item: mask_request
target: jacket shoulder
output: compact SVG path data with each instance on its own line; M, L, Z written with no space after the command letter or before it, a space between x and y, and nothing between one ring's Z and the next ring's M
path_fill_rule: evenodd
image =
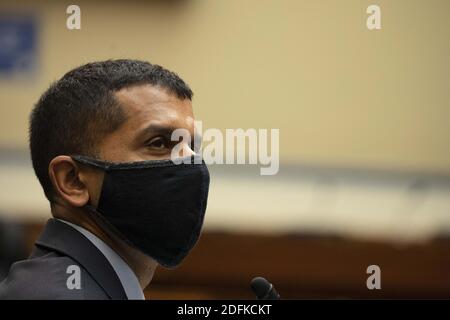
M108 299L108 297L101 288L92 278L86 270L74 260L67 256L61 255L52 251L48 251L39 256L33 255L28 259L14 263L11 267L8 276L0 284L0 300L7 299L77 299Z

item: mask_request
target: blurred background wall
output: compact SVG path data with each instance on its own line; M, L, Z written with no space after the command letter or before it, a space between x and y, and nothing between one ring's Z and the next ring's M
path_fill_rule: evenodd
M67 30L66 25L68 1L1 1L0 11L0 216L6 226L14 225L17 231L3 240L4 260L15 260L29 250L42 225L50 216L48 205L31 168L27 147L27 123L30 110L44 90L67 71L85 62L113 58L140 58L176 71L195 91L194 106L197 119L203 121L204 128L280 128L280 173L274 176L260 176L258 166L211 166L212 182L204 235L186 263L175 271L160 270L146 295L150 298L217 298L250 297L248 283L253 275L265 275L290 297L450 297L450 245L447 239L450 229L450 2L445 0L384 1L344 0L303 1L283 0L76 1L81 9L82 30ZM381 265L384 288L377 293L366 289L366 267L371 264ZM366 27L366 8L371 4L380 5L382 15L382 30L369 31Z

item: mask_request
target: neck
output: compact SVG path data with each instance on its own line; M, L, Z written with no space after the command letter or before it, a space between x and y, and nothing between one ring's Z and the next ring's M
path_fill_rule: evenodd
M126 243L118 237L110 232L104 227L102 222L91 214L82 209L76 208L68 208L61 204L57 203L51 203L51 209L52 213L55 218L64 220L77 225L89 231L102 240L124 260L134 272L143 290L148 286L152 279L157 266L157 262Z

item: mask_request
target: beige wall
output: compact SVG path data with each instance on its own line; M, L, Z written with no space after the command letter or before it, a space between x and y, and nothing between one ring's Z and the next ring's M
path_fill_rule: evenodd
M142 58L165 66L176 71L191 84L196 94L195 101L196 114L206 127L233 128L280 128L281 162L300 162L338 165L432 171L450 173L450 1L401 0L391 1L337 0L333 1L263 0L187 0L177 8L159 8L144 1L76 1L82 9L82 31L69 31L65 27L67 1L41 1L37 4L13 1L14 5L2 3L0 8L20 7L33 8L39 13L41 24L41 41L39 70L32 79L0 80L0 147L26 148L27 119L31 106L46 87L70 68L92 60L123 57ZM368 31L365 26L366 7L374 2L382 8L382 31Z

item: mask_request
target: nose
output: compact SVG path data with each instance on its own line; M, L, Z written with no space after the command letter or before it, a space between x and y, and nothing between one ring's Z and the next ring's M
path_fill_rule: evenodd
M192 156L196 154L187 143L184 143L180 153L181 155L181 157L185 157Z

